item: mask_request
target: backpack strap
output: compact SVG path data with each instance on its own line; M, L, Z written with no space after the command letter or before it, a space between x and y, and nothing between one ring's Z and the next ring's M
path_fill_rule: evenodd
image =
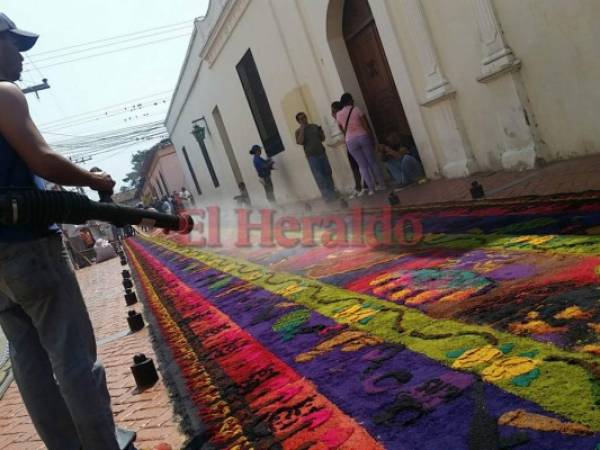
M348 114L345 125L342 131L343 131L344 135L346 134L350 118L354 108L354 106L352 106Z

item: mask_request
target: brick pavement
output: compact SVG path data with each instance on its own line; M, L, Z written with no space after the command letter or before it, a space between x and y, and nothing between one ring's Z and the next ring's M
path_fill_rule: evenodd
M134 430L138 433L137 445L138 449L151 449L160 442L168 442L174 450L179 449L186 437L178 430L178 423L171 406L167 390L161 381L152 388L140 394L134 394L135 383L129 369L134 354L141 352L154 359L157 363L150 341L147 328L139 333L123 336L128 329L126 319L128 308L124 303L119 258L111 260L79 270L77 274L96 333L99 355L106 369L109 389L112 399L113 409L116 421L120 426ZM39 439L30 421L15 383L13 383L0 401L0 450L37 450L45 448ZM139 302L134 308L139 311L143 308Z

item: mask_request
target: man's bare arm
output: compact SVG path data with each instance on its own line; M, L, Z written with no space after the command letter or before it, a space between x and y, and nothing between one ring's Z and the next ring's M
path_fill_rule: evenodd
M297 129L295 133L296 137L296 143L299 145L304 145L304 127L301 127Z
M114 182L106 174L96 173L91 173L77 166L61 155L51 150L30 117L28 106L25 97L19 88L11 83L5 82L0 82L0 132L24 161L33 173L47 180L60 184L78 186L88 186L96 190L107 191L112 189Z

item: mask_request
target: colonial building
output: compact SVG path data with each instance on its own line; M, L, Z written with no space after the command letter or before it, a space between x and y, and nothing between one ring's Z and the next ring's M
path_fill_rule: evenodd
M174 147L170 140L167 139L156 145L151 149L146 156L142 169L142 176L143 182L140 189L142 199L145 204L150 204L153 199L159 199L166 195L170 195L174 191L180 192L182 186L186 186L184 176Z
M539 1L533 0L212 0L205 17L197 21L166 122L190 191L205 204L226 201L238 194L238 183L245 182L254 203L265 199L248 151L253 144L260 143L275 162L273 181L277 198L283 202L317 197L318 191L301 148L295 143L296 113L305 110L311 121L322 125L327 135L328 151L338 189L347 189L353 182L338 129L330 115L330 104L344 92L350 92L365 111L380 141L393 130L413 136L428 178L461 177L480 171L527 169L541 162L568 158L600 151L600 128L597 124L600 89L597 84L600 77L600 0Z

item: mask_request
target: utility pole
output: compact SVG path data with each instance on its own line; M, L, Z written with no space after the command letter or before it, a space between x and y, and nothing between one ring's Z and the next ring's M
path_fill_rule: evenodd
M23 94L35 93L35 94L38 99L40 98L38 93L39 91L49 89L50 87L46 78L44 78L41 84L30 86L23 89L22 90Z

